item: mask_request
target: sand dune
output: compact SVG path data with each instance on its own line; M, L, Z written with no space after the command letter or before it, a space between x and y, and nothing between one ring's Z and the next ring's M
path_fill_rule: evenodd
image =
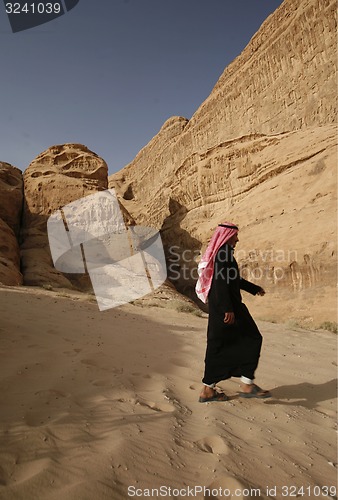
M336 486L336 335L325 331L303 330L260 321L264 342L257 382L273 392L273 398L266 400L244 400L238 397L238 379L219 384L231 398L227 403L198 404L205 346L206 319L166 308L129 305L99 313L96 303L86 296L35 289L1 287L0 292L1 315L0 332L1 433L0 444L0 498L6 500L77 500L108 499L145 498L155 489L153 498L183 498L196 492L195 498L226 498L225 493L230 493L237 498L283 498L287 487L305 488L304 498L323 498L318 487Z

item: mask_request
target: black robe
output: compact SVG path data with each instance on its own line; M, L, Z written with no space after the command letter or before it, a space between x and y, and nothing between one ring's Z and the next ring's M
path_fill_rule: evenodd
M244 290L254 295L262 288L240 277L238 266L233 254L233 249L230 245L226 244L219 249L215 259L214 271L211 288L208 296L209 314L207 337L207 344L203 382L209 385L229 378L233 376L237 377L244 376L250 379L254 379L254 373L258 364L262 341L262 337L255 323L242 299L240 289ZM235 312L235 323L231 325L224 323L224 316L226 312Z

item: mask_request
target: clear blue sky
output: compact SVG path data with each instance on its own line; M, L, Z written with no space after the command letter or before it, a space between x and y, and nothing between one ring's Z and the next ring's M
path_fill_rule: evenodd
M224 69L244 48L265 19L281 4L281 0L80 0L77 6L65 15L36 28L16 33L12 33L3 2L0 2L0 55L1 59L0 88L0 159L24 170L37 155L52 145L70 142L82 143L105 159L111 173L118 171L133 159L138 152L158 131L166 119L175 114L189 119L209 94Z

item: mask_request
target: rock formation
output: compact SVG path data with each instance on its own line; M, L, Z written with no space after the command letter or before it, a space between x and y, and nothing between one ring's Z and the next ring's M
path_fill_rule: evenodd
M115 187L123 204L138 223L150 225L162 230L168 261L168 272L178 289L193 296L197 261L217 223L223 220L232 220L241 226L238 259L244 272L251 279L265 286L270 293L269 311L264 311L265 319L300 319L309 326L324 320L336 320L335 288L336 264L336 66L336 13L334 0L285 0L281 6L267 19L242 53L225 70L210 95L189 121L180 117L169 118L158 133L123 170L109 177L109 187Z
M48 285L69 288L75 283L81 287L90 287L89 280L83 281L83 276L71 275L65 275L59 272L53 267L47 235L47 219L55 211L71 202L95 192L107 189L107 165L102 159L83 145L75 144L67 144L54 146L43 152L32 162L24 173L24 206L21 249L22 269L25 285Z
M22 276L20 270L20 254L18 237L19 237L23 196L23 185L22 174L20 170L7 163L0 162L0 283L12 286L22 284Z

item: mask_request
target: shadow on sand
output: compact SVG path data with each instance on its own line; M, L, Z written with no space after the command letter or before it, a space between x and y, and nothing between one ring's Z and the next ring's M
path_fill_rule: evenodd
M333 379L321 384L314 384L306 382L295 385L286 385L278 387L272 390L272 398L265 401L265 404L276 405L296 405L315 410L318 404L336 398L337 396L337 379Z

